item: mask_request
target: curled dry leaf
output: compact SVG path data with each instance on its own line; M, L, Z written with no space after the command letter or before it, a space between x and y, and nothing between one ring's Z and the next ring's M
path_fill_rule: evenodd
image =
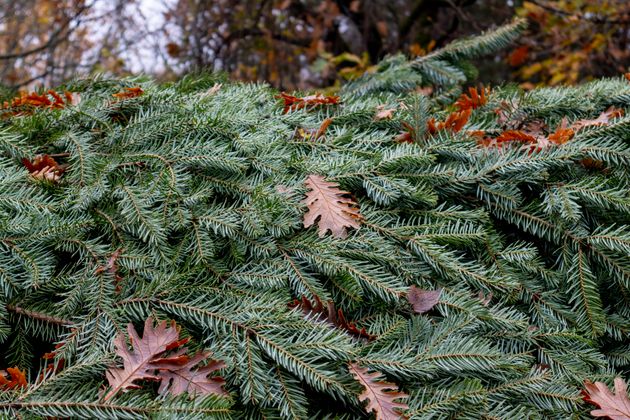
M455 103L455 105L460 112L469 109L476 109L486 104L488 100L487 96L490 92L490 88L481 88L479 92L476 87L469 87L468 94L462 93L458 99Z
M54 158L46 154L42 155L38 155L31 161L25 158L22 159L22 162L32 177L39 180L44 180L54 182L58 181L65 170L65 168L57 163Z
M604 383L600 382L592 383L588 381L584 383L585 388L582 392L585 401L600 407L590 413L595 417L606 417L612 420L630 420L630 400L628 397L626 384L623 379L618 377L614 379L615 393L613 394Z
M414 284L409 289L407 296L408 300L412 306L415 313L421 314L427 312L433 308L439 301L441 294L442 289L432 290L424 290L417 288Z
M350 372L363 387L364 391L359 395L359 399L363 402L368 401L366 409L368 413L374 411L376 415L376 420L392 420L404 418L402 412L410 408L406 403L398 402L395 400L407 398L407 394L398 390L398 385L391 383L382 381L382 374L379 372L369 373L367 368L364 368L355 363L350 363L349 368Z
M328 301L325 306L317 296L312 303L307 297L302 296L301 300L294 300L288 307L295 308L299 307L304 315L320 321L325 321L334 326L343 330L356 337L363 339L371 340L376 337L370 334L363 328L359 330L353 322L347 321L341 309L336 309L333 301Z
M335 105L340 103L340 97L336 96L325 96L321 94L310 95L300 98L283 92L276 96L276 98L282 99L284 103L283 113L287 113L290 111L294 111L299 109L321 105Z
M28 386L28 382L26 378L25 372L20 370L17 366L12 368L7 368L6 371L0 370L0 390L11 390L19 388L25 388Z
M472 112L472 108L466 108L466 109L449 114L445 121L437 121L433 118L430 118L427 122L427 129L430 134L435 134L439 131L446 130L454 132L459 132L465 125L468 121L470 117Z
M337 184L326 181L324 177L319 175L309 175L306 180L306 186L310 189L302 203L308 205L308 210L304 217L303 224L305 228L312 226L318 219L319 236L324 237L329 229L335 238L345 238L347 235L347 228L353 228L358 229L362 218L356 203L353 199L345 197L350 195L350 193L339 189Z

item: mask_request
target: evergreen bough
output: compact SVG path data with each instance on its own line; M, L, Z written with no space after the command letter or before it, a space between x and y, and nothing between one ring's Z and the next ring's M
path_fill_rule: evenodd
M146 79L95 79L75 81L64 88L82 94L79 105L4 118L0 133L0 366L28 369L29 387L0 392L0 416L26 418L362 418L368 416L358 396L363 389L348 371L350 362L382 374L408 395L409 418L580 418L588 412L579 392L585 379L608 382L628 373L630 314L630 117L579 130L565 145L535 149L515 145L484 147L469 133L477 129L496 137L502 131L494 110L509 103L513 121L542 121L554 128L560 121L594 117L610 106L630 108L630 83L622 78L599 80L575 87L544 88L525 92L510 86L492 89L487 103L475 110L463 131L426 132L427 118L444 119L463 84L475 76L466 59L507 46L524 26L518 21L490 33L457 43L412 62L396 56L383 62L377 71L349 84L340 93L342 104L305 108L285 113L275 91L263 84L229 83L214 75L191 75L174 84L160 85ZM222 371L230 397L159 397L151 385L102 401L106 368L121 364L114 355L113 339L130 322L139 327L147 317L176 320L193 349L208 349L227 366ZM363 220L346 238L318 237L316 227L303 228L305 178L319 174L355 195ZM346 318L375 338L367 340L288 305L300 298L333 302ZM58 183L32 179L20 160L44 153L55 155L68 167ZM412 285L425 290L442 289L438 305L425 314L414 314L405 296ZM64 359L64 367L52 373L40 357L56 345L55 360ZM139 85L146 93L133 99L117 100L111 94ZM405 121L413 128L412 144L395 141ZM333 121L319 139L299 134L317 129L327 117ZM378 106L397 109L392 119L374 119ZM433 86L431 97L414 92L418 86ZM115 253L119 254L115 269L103 269Z

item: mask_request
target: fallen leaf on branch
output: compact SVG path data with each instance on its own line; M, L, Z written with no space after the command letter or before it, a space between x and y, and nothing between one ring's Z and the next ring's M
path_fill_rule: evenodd
M404 129L401 133L394 138L394 141L401 143L414 143L415 135L415 130L410 124L406 122L402 122L402 125Z
M396 109L397 108L392 108L386 109L383 105L379 105L376 109L376 113L374 118L376 121L387 120L391 120Z
M433 308L439 301L441 294L441 289L435 290L423 290L418 288L413 284L409 289L407 296L408 300L412 306L415 313L420 314L427 312Z
M614 382L615 390L614 395L603 382L599 382L591 383L589 380L584 383L585 388L582 392L585 401L599 407L599 408L590 412L595 417L607 417L612 420L630 420L630 400L628 397L626 384L622 378L615 378Z
M562 119L560 124L554 133L549 134L548 138L550 142L559 145L564 144L570 140L574 136L575 132L572 128L567 127L568 123L566 117Z
M328 301L325 306L319 298L315 297L313 304L306 296L302 296L301 300L294 300L288 307L295 308L299 307L304 315L319 321L325 321L338 328L342 329L355 336L369 340L376 338L367 332L364 328L358 329L353 322L347 321L341 309L336 309L333 301Z
M154 328L152 318L147 318L144 325L143 337L140 338L132 324L128 324L127 329L132 345L132 350L128 349L126 337L121 333L117 335L114 341L117 355L123 359L123 369L111 368L106 371L106 377L111 388L103 399L108 400L124 389L141 388L135 381L141 380L152 380L159 381L160 377L155 374L155 368L150 362L169 349L169 345L176 343L180 337L173 320L167 328L167 321L162 321Z
M593 119L582 119L575 122L571 127L576 131L586 127L608 125L612 119L622 117L624 113L623 109L619 109L612 106L606 110L601 113L597 118Z
M487 95L491 94L490 93L490 89L481 87L480 92L474 87L469 87L468 94L462 93L458 99L455 103L455 105L460 112L469 109L476 109L486 104L488 100Z
M28 386L28 382L26 378L25 372L16 367L11 368L7 368L6 371L0 370L0 390L11 390L19 388L25 388Z
M395 401L409 396L405 393L399 391L397 385L392 383L382 381L382 374L379 372L369 373L367 368L364 368L355 363L350 363L349 368L350 372L363 387L364 391L359 395L359 399L363 402L368 401L366 409L367 413L375 412L377 420L392 420L404 418L402 412L410 408L406 403Z
M22 159L22 162L32 177L39 180L45 180L53 182L58 181L65 170L65 168L57 163L54 158L46 154L42 155L38 155L31 161L25 158Z
M306 180L306 186L310 189L302 203L308 205L308 210L304 217L303 222L305 229L315 224L318 219L319 237L324 237L329 229L335 238L345 238L347 235L347 228L353 228L358 229L362 218L359 212L356 201L347 197L350 193L339 189L337 184L325 180L323 176L317 175L309 175Z
M468 108L461 111L457 111L449 114L446 120L442 122L437 122L434 118L430 118L427 122L427 129L430 134L435 134L440 131L445 130L455 132L459 132L465 125L468 121L470 117L472 112L472 108Z
M210 354L200 352L190 358L184 355L184 358L175 360L173 357L165 359L158 359L151 363L158 369L161 382L158 392L161 394L168 394L176 396L186 392L190 394L202 395L206 395L210 394L227 396L229 394L222 388L225 383L223 378L218 376L208 377L212 373L226 366L222 361L211 360L207 365L194 369L197 365L208 358ZM187 349L182 349L181 353Z
M140 87L128 87L123 90L123 91L116 93L111 96L113 96L119 100L125 100L135 98L140 96L145 93L144 92Z
M300 98L283 92L275 97L284 100L284 106L283 113L288 113L289 111L293 111L304 108L317 106L318 105L335 105L340 103L340 96L325 96L321 94L310 95Z
M190 358L186 354L187 348L178 348L188 342L188 338L179 339L179 333L173 320L167 325L167 321L162 321L154 328L153 318L147 318L144 325L143 335L141 339L132 324L128 324L127 329L133 349L129 350L125 336L121 333L115 339L116 354L123 359L123 368L111 368L106 371L106 377L111 388L104 397L105 402L124 390L141 388L137 381L143 380L162 381L159 392L177 395L187 391L193 394L206 394L227 395L221 386L225 383L220 377L207 378L210 373L223 367L223 363L218 361L212 361L206 366L194 369L197 365L208 357L209 353L199 353ZM166 354L169 350L179 349L174 353Z

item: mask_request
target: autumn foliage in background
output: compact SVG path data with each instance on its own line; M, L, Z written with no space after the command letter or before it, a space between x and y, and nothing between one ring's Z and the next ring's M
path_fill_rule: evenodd
M13 94L15 90L61 84L75 77L99 74L114 77L143 72L165 81L174 80L192 71L222 71L232 79L265 81L276 87L289 90L331 86L336 91L344 82L375 71L380 60L399 53L411 58L424 56L456 39L496 27L516 14L529 20L530 26L510 50L492 52L473 59L484 83L494 85L514 80L526 88L546 84L570 84L629 71L630 6L626 0L514 0L453 0L447 1L397 0L155 0L150 2L137 0L0 0L0 84Z

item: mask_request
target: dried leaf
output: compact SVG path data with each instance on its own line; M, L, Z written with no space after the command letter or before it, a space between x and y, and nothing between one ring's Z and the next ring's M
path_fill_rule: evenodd
M585 401L600 407L590 413L595 417L607 417L612 420L630 420L630 399L628 398L626 385L623 379L618 377L614 379L615 393L613 394L604 383L600 382L591 383L590 381L585 381L585 388L582 392Z
M123 251L122 247L118 249L112 253L105 265L100 266L95 270L95 274L101 274L107 272L114 277L115 286L115 290L118 294L121 290L121 286L122 278L118 273L118 266L117 261Z
M376 121L385 120L391 120L396 109L396 108L385 109L383 105L379 105L376 109L377 110L376 114L374 118Z
M106 377L111 388L105 396L104 400L110 399L122 390L127 389L140 388L134 382L138 380L161 380L155 373L155 367L151 364L152 360L168 350L170 345L178 341L179 335L173 320L167 328L167 322L163 321L154 328L152 318L147 318L144 325L143 337L140 338L132 324L128 324L127 328L133 349L129 351L124 334L118 334L114 341L117 355L123 359L123 368L111 368L107 370Z
M414 143L415 135L415 130L410 124L406 122L402 122L402 127L403 125L404 130L394 138L394 141L401 143Z
M476 87L469 87L468 94L462 93L458 99L455 104L459 111L463 111L469 109L476 109L486 104L488 99L486 95L489 95L491 89L482 87L479 93Z
M358 396L361 401L369 401L365 410L369 413L374 411L376 415L376 420L391 420L404 418L400 412L409 409L407 403L397 402L395 400L409 397L406 393L399 391L397 385L392 383L381 381L383 375L379 372L369 373L367 368L363 368L355 363L350 363L349 368L351 373L364 388L364 391Z
M325 306L318 297L315 297L313 304L307 297L302 296L301 300L294 300L288 307L295 308L299 307L304 315L320 321L325 321L338 328L345 330L350 334L363 339L371 340L376 337L370 334L363 328L359 330L353 322L347 321L341 309L335 309L334 302L328 301Z
M209 97L214 95L221 89L222 85L221 83L215 83L212 87L207 90L199 95L200 97L204 98Z
M318 218L319 237L324 237L329 229L335 238L345 238L347 235L347 228L351 227L357 229L360 227L361 216L357 207L357 203L353 199L344 197L350 193L339 189L337 184L331 182L325 181L324 177L319 175L309 175L306 180L306 186L310 189L302 203L308 205L308 210L304 217L303 222L305 229L315 224Z
M468 121L470 117L472 112L472 108L468 108L461 111L457 111L449 114L446 120L442 122L436 122L435 118L430 118L427 122L427 129L430 134L436 134L438 131L447 130L454 132L459 132L465 125Z
M313 107L319 105L334 105L340 103L340 98L337 96L326 96L319 94L311 95L301 98L282 92L276 96L284 101L284 106L283 113L309 107Z
M427 312L433 308L439 301L441 294L441 289L435 290L423 290L418 288L413 284L409 289L407 296L408 300L412 306L415 313L421 314Z
M511 66L516 67L520 66L526 62L528 57L529 51L529 46L521 46L512 51L508 57L508 62Z
M19 388L25 388L28 386L28 382L26 378L25 372L20 370L17 366L12 368L7 368L6 371L0 371L0 390L11 390ZM6 376L8 375L10 379Z
M584 119L576 121L571 127L576 131L586 127L595 126L608 125L612 119L620 117L624 115L624 111L612 106L601 113L597 118L593 119Z
M211 373L226 366L222 361L212 360L205 366L194 369L198 364L208 358L209 354L200 352L189 359L186 355L181 359L175 359L175 356L169 358L156 360L152 363L159 371L161 382L158 392L161 394L170 394L176 396L186 392L190 394L202 395L206 395L210 394L227 396L228 394L223 388L225 381L219 376L208 377ZM187 350L181 349L179 355Z
M54 158L46 154L42 155L37 155L32 162L23 157L22 162L32 177L36 179L54 182L58 181L65 170L65 168L57 163Z
M139 87L129 87L131 88L126 88L122 91L114 94L111 96L113 96L119 100L125 100L135 98L140 96L145 92Z

